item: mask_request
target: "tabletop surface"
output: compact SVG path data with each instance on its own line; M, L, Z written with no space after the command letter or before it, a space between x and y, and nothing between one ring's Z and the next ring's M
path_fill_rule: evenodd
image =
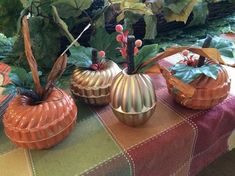
M177 175L181 176L188 175L196 175L203 168L213 161L219 156L235 147L235 85L232 80L231 91L227 99L220 104L209 110L203 111L199 111L187 109L175 103L167 91L165 81L161 75L152 76L158 100L156 109L151 119L143 126L136 128L129 127L121 123L117 120L109 106L103 107L92 107L82 103L78 102L78 120L75 128L69 136L62 142L51 149L38 151L34 150L27 150L15 147L6 137L3 130L2 121L0 124L0 175L7 176L26 176L30 175L41 176L49 176L54 175L58 176L93 175L109 175L126 176L130 175L157 176ZM177 62L178 56L174 56L161 63L165 65ZM231 78L235 73L235 69L226 67ZM3 74L8 71L2 63L0 69Z

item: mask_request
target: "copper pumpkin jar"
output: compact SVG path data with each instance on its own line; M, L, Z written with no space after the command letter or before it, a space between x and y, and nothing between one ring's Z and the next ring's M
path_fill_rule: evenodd
M151 79L148 75L144 74L134 74L128 75L125 69L115 77L111 87L111 102L110 104L115 115L120 121L129 126L139 126L145 123L151 117L155 110L156 106L156 99L155 90Z
M7 109L3 119L4 129L6 136L14 143L18 146L25 148L32 149L42 149L49 148L55 145L63 140L71 132L74 127L76 123L77 115L77 108L72 98L63 91L59 89L54 88L54 89L49 96L44 102L37 104L32 104L30 98L25 96L19 95L14 98Z
M67 55L63 54L56 60L47 78L46 85L42 86L40 82L36 60L33 55L31 47L28 20L25 15L22 19L22 28L24 41L25 53L31 72L34 84L34 88L26 88L19 84L17 84L17 91L18 95L11 101L4 115L3 120L4 130L7 137L18 146L29 149L44 149L49 148L57 144L67 137L74 127L76 123L77 115L77 108L72 98L62 90L55 87L56 81L61 76L67 65ZM12 80L11 85L15 85L14 80Z
M176 94L174 88L166 78L166 80L169 93L171 94L175 101L184 106L191 109L197 109L199 110L208 109L220 103L225 99L227 98L228 94L229 94L231 81L226 70L223 66L220 66L219 72L216 80L213 79L204 75L202 75L195 80L188 85L190 85L195 88L195 91L192 97L188 97L184 95L184 92L178 93Z
M90 70L86 70L78 68L74 70L74 71L71 78L71 84L70 88L72 93L86 103L93 105L107 105L110 101L110 87L114 77L121 71L117 64L110 60L109 60L105 62L105 67L101 70L95 70L97 71Z

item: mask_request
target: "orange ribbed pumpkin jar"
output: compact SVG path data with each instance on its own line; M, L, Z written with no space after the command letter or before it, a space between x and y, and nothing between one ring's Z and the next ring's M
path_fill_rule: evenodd
M36 104L32 104L32 100L27 96L17 95L12 101L9 105L4 115L3 121L5 133L10 140L18 146L21 147L31 149L44 149L49 148L53 146L62 141L65 137L69 135L76 123L77 115L77 108L72 98L67 94L63 90L54 88L50 94L47 99L40 103Z
M74 70L74 71L71 78L71 84L70 88L72 93L86 103L93 105L107 105L110 101L110 87L114 77L121 71L117 64L110 60L106 62L105 61L105 65L104 69L100 70L92 71L94 70L86 70L78 68Z
M151 117L155 110L156 104L156 98L154 86L151 79L148 75L144 74L127 74L125 69L115 77L111 87L111 102L110 104L115 115L120 121L129 126L138 126L143 124L147 122L147 120Z
M193 81L188 85L190 85L195 88L194 96L190 97L185 97L184 92L176 93L174 86L173 87L167 79L166 80L167 84L169 93L171 94L176 101L177 102L184 106L188 108L193 109L201 110L208 109L222 102L228 96L230 89L230 83L231 81L226 70L223 66L220 66L218 73L217 79L215 80L212 78L202 75Z

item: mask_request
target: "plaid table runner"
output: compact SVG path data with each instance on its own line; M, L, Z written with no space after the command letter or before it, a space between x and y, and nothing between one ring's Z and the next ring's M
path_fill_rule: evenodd
M153 116L145 125L138 128L132 128L124 125L117 120L113 114L109 106L98 108L90 107L82 103L78 103L78 121L76 126L71 135L62 142L53 148L39 151L16 148L4 135L2 123L0 123L0 176L26 176L30 175L41 176L51 176L53 175L60 176L93 175L102 176L126 176L130 175L137 176L158 176L179 175L177 176L196 175L203 168L219 156L235 147L235 84L232 84L230 96L224 102L209 110L203 111L198 111L186 109L174 102L167 92L165 80L159 75L153 77L158 99L157 107ZM231 76L235 74L235 69L226 67ZM177 59L176 55L173 59L169 57L168 61L174 63ZM169 65L169 62L162 61L162 64ZM0 71L4 67L0 64Z

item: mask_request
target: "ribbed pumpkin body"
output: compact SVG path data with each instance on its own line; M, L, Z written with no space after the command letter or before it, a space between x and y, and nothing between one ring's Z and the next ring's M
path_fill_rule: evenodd
M54 88L48 98L40 104L32 105L31 100L29 97L19 95L14 98L10 104L4 115L3 121L4 127L5 132L9 139L18 146L25 148L34 149L42 149L49 148L55 145L64 139L71 131L76 124L77 114L77 108L72 98L63 91L59 89Z
M94 105L105 105L109 103L110 101L110 87L114 77L122 70L115 63L111 61L107 61L106 66L103 70L91 71L93 70L83 70L78 68L74 70L71 80L71 91L74 95L82 100L86 103Z
M218 71L218 76L216 80L213 79L204 75L202 75L192 82L190 83L196 90L194 94L191 98L185 97L183 93L176 94L174 89L169 83L167 79L166 81L168 86L168 90L169 92L177 102L186 107L192 109L197 109L199 110L208 109L222 102L228 96L230 89L230 80L228 75L226 69L221 66L219 72Z
M136 74L130 75L126 74L125 70L116 76L112 84L111 89L111 102L110 104L112 108L113 112L118 119L125 124L131 126L138 126L144 124L152 115L155 109L156 105L156 99L155 90L151 79L148 75L144 74Z

